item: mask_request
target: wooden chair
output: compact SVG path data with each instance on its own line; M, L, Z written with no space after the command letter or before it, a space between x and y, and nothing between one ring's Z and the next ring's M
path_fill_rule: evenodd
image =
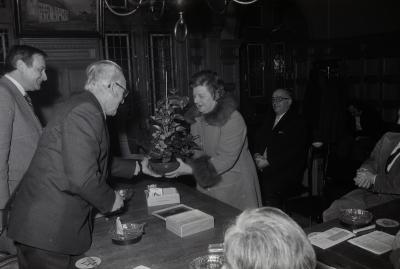
M327 165L329 153L329 145L323 145L325 146L318 147L310 146L308 153L306 169L307 181L307 185L302 193L298 195L286 198L284 209L289 215L298 214L304 217L308 218L309 226L316 222L317 223L322 222L322 212L324 209L325 205L322 192L326 177Z

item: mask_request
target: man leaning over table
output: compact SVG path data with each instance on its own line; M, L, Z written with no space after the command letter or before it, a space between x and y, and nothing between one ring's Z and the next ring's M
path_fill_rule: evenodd
M106 125L106 116L114 116L127 94L125 78L120 67L112 61L103 60L92 64L86 69L87 79L84 91L71 97L66 103L60 106L52 119L43 131L34 157L16 192L12 205L9 222L8 236L14 240L17 248L19 269L74 268L74 256L82 254L90 248L93 225L92 211L93 207L103 213L115 211L124 205L123 198L106 183L110 171L113 176L128 178L139 174L142 167L144 173L153 175L147 166L147 158L140 163L132 160L113 159L109 161L109 137Z
M370 156L361 166L357 171L357 175L354 179L355 183L359 188L350 192L332 203L330 207L323 212L323 220L328 221L339 217L341 210L348 208L357 208L364 209L375 206L400 198L400 133L394 133L388 132L382 136L375 146Z
M46 53L37 48L25 45L16 45L9 50L6 60L6 73L0 80L0 225L2 232L7 219L7 202L22 178L28 168L33 156L42 131L42 126L35 114L29 96L26 92L40 90L42 82L47 80L46 69ZM16 250L12 240L6 237L5 233L1 233L0 242L0 251L15 254Z

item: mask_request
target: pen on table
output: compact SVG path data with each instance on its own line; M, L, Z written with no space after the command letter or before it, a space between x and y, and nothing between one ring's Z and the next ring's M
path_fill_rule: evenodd
M367 231L372 230L376 228L376 225L374 224L361 228L355 229L353 229L353 233L356 234L358 233Z

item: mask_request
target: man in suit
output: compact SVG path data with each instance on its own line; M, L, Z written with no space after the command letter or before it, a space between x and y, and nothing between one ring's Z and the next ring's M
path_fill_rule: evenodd
M359 208L364 209L388 202L392 200L400 198L400 183L399 179L400 173L400 133L388 133L383 135L374 148L370 156L361 166L357 171L357 175L354 179L355 183L359 188L348 193L339 199L333 202L329 208L323 212L323 220L326 221L339 217L341 210L347 208Z
M84 91L71 97L66 103L60 106L44 130L32 161L17 190L10 214L8 236L16 241L19 269L73 268L74 255L80 255L90 248L93 226L92 209L95 208L103 213L116 211L123 206L123 199L106 182L110 171L113 176L129 178L141 172L141 163L131 160L113 159L109 161L109 136L106 124L106 117L115 115L119 106L127 95L126 82L121 68L115 62L105 60L92 63L87 69L87 79ZM141 162L144 173L151 174L147 167L147 159Z
M272 106L274 113L273 117L268 117L265 126L260 132L257 141L256 152L254 155L255 160L260 173L259 179L262 193L263 203L266 206L282 206L282 198L297 191L301 186L307 151L306 146L306 135L305 124L303 120L297 113L293 107L293 99L291 91L287 89L278 89L273 92L272 99Z
M7 72L0 80L0 226L3 231L3 225L6 221L7 211L6 205L11 195L27 170L33 156L43 128L35 114L27 92L39 90L42 82L47 80L46 72L45 53L39 49L30 46L22 45L18 45L11 48L7 55L6 64ZM0 240L0 251L15 254L16 250L12 242L2 233Z

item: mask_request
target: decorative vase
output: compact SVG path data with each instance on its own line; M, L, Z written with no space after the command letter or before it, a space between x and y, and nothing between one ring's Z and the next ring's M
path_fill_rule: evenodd
M178 161L175 160L175 159L168 162L162 162L162 160L156 159L150 159L149 161L149 165L152 170L156 173L162 175L163 175L166 173L176 170L179 166L180 165Z

